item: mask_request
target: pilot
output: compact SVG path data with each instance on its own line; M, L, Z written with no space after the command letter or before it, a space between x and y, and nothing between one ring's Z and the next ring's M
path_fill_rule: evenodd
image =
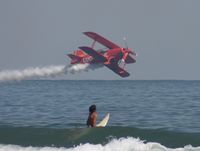
M89 113L87 121L87 126L90 127L96 127L97 111L96 113L96 105L91 105L89 108Z

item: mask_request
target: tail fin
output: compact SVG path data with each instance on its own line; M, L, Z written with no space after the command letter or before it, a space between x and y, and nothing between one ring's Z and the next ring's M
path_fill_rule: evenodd
M81 57L85 56L86 54L84 51L80 50L76 50L75 52L74 50L74 55Z
M68 54L68 55L72 60L71 59L71 64L75 64L80 62L81 58L80 57L73 54Z

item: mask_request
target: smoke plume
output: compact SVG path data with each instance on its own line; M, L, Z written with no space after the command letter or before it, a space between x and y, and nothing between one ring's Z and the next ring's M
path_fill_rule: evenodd
M39 67L32 67L21 70L6 70L0 71L0 82L9 81L18 81L26 79L40 78L45 77L53 77L63 75L65 75L69 73L74 74L83 71L89 71L90 69L93 70L100 67L103 67L99 65L81 64L77 64L75 65L66 66L62 65L55 66Z

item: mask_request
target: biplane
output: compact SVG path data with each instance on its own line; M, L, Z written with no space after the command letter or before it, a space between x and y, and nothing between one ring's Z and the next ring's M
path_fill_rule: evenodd
M110 41L98 34L94 32L84 32L83 34L87 36L92 39L93 39L93 43L92 43L91 47L86 46L82 46L72 54L68 54L68 55L71 59L71 64L86 64L84 63L93 64L102 64L117 74L122 77L127 77L130 75L125 69L125 65L128 64L135 63L136 61L136 53L129 48L123 48L114 43ZM95 50L94 47L96 42L106 47L106 50L101 50L103 49L97 50Z

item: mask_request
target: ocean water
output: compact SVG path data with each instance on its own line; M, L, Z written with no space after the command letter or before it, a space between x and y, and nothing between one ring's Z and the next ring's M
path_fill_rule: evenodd
M27 80L15 82L0 82L0 151L8 150L17 151L28 151L49 150L56 151L60 150L73 151L151 151L167 150L174 151L200 151L200 81L179 81L173 80L169 81L165 80L161 81L129 81L124 80L120 81L94 81L46 80ZM88 114L88 107L96 103L98 115L98 122L104 117L106 113L110 113L110 119L107 127L103 128L86 128L86 121Z

